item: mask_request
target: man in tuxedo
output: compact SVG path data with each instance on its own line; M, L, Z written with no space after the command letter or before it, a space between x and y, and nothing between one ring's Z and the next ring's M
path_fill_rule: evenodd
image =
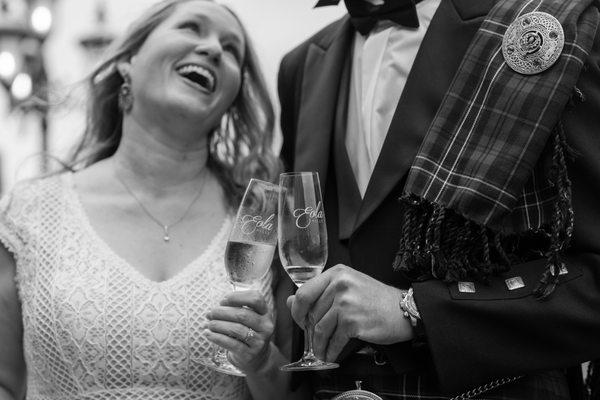
M444 398L474 389L473 398L485 398L535 399L566 399L580 395L580 363L600 356L600 212L600 34L596 34L568 105L559 109L559 124L575 157L565 160L568 177L550 187L567 187L548 200L569 199L565 212L555 212L556 227L569 227L568 210L574 210L574 228L567 248L552 240L548 251L539 236L542 230L531 229L519 235L506 235L511 244L504 246L499 238L492 256L503 256L511 266L488 275L473 276L459 272L441 277L430 253L432 274L414 275L406 265L410 252L399 253L399 243L410 244L406 204L410 201L407 179L424 140L484 19L501 0L356 0L344 0L350 14L324 28L286 55L281 64L278 83L283 141L281 155L288 170L320 172L329 240L329 258L324 272L301 287L287 302L298 325L309 315L316 322L314 339L317 356L340 363L340 369L310 374L312 390L317 398L330 398L362 381L362 387L390 400L420 395ZM427 218L442 221L444 213L468 214L445 204L432 204ZM481 223L485 248L503 230ZM535 11L541 1L521 1L517 14ZM449 251L464 248L448 233ZM590 4L585 14L595 21L599 10ZM435 235L435 224L414 232ZM545 148L557 147L557 154L567 154L549 138ZM559 255L562 261L549 267L548 259ZM338 4L335 0L320 0L317 6ZM503 247L512 249L507 257Z

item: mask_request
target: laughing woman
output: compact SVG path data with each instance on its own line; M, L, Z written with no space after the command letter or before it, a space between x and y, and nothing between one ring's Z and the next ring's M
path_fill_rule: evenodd
M288 377L277 370L285 361L273 343L273 298L268 275L261 291L229 294L222 314L230 331L214 329L225 324L207 324L206 315L229 290L222 260L234 210L250 177L272 180L278 172L278 161L271 152L273 120L272 107L249 40L239 20L227 9L208 0L170 0L158 4L137 21L90 78L90 100L86 132L75 154L70 171L19 185L0 203L0 367L0 399L67 399L246 399L292 398L285 390ZM205 369L198 361L210 353L210 342L229 337L231 359L247 374L246 380ZM251 329L257 333L248 340L242 335Z

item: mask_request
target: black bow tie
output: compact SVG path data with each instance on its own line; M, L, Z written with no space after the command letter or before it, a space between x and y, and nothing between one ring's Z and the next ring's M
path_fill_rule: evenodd
M415 5L419 0L387 0L384 4L378 5L374 5L365 0L344 0L351 18L351 21L355 28L363 35L367 35L377 23L378 21L387 20L394 22L402 26L414 28L419 28L419 23ZM315 7L319 7L333 5L337 5L340 0L319 0Z

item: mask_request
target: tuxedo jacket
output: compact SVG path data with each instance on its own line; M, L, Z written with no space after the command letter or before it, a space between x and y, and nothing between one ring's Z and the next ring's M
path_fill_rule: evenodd
M288 53L281 62L278 81L283 139L281 156L287 169L297 171L318 171L321 178L329 239L328 267L342 263L393 286L405 288L411 284L391 268L403 227L398 199L402 194L408 170L474 35L496 0L442 0L418 52L363 199L359 194L344 144L352 43L355 32L347 16L329 25ZM584 96L575 98L562 114L568 142L575 152L568 165L572 185L575 216L575 236L565 258L568 270L554 294L546 301L536 300L531 294L546 265L545 258L513 266L508 273L493 278L489 284L477 283L475 293L462 293L457 285L431 280L412 284L425 331L428 351L423 355L410 342L381 347L399 375L428 362L432 364L444 391L455 393L483 384L495 378L519 375L549 369L568 367L600 356L600 35L597 35L593 50L576 86ZM525 288L509 291L505 279L519 275L525 283Z

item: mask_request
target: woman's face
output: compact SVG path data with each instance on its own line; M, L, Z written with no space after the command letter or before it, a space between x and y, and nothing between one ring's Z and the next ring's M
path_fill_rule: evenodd
M192 122L200 129L207 131L217 126L223 115L237 96L241 82L241 72L244 56L245 40L241 26L230 12L219 5L208 1L197 0L185 2L177 6L172 15L164 21L150 34L145 42L132 59L130 71L134 101L133 113L150 120L160 118L167 121Z

